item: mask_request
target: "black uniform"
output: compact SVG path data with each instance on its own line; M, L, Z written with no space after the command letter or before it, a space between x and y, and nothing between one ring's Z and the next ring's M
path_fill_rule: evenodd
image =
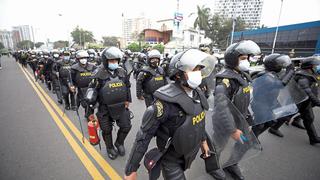
M144 66L146 67L142 68L137 78L136 87L136 93L138 98L142 96L144 97L145 101L146 107L150 106L154 100L153 93L159 88L163 86L167 83L163 69L161 67L153 68L149 67L151 66Z
M120 128L119 128L115 145L123 145L125 139L131 128L130 113L129 109L125 108L125 102L131 102L130 82L127 75L125 69L119 68L113 71L107 70L104 66L100 66L93 75L93 79L89 86L90 90L94 88L97 94L97 98L99 105L97 115L103 134L103 138L106 144L107 149L114 149L113 143L112 134L113 125L115 121Z
M54 63L53 59L49 57L50 58L46 58L44 62L44 69L45 81L49 90L53 89L52 88L52 71L53 63Z
M295 79L298 84L305 92L308 95L309 99L298 106L300 114L309 137L310 144L314 144L316 142L320 142L320 140L316 132L315 128L313 124L314 118L313 107L316 106L320 106L320 101L318 97L318 79L315 74L303 69L296 72L296 74Z
M72 86L71 69L71 65L72 65L71 61L65 62L64 60L60 60L55 64L55 68L54 66L55 71L59 72L59 80L61 93L65 103L66 109L70 109L70 100L71 102L71 107L74 108L76 107L74 93L70 91L70 87Z
M205 112L203 112L209 108L205 97L203 93L199 88L193 91L193 98L189 97L179 84L173 83L174 84L169 84L157 90L154 94L156 99L151 106L148 107L144 114L141 127L138 133L127 163L125 171L126 175L130 175L132 172L137 171L139 164L147 149L151 139L156 135L157 146L163 154L160 162L157 162L158 166L160 163L164 179L185 179L184 171L189 168L195 158L200 147L201 142L205 139ZM159 170L157 167L154 171ZM169 143L169 147L165 147Z
M89 63L85 64L85 66L80 65L80 63L78 63L71 66L71 74L73 85L78 89L77 94L77 98L76 103L78 108L80 105L80 103L85 110L85 117L87 118L90 116L89 115L93 114L94 109L92 109L92 107L87 106L84 102L84 98L90 82L91 82L91 77L93 72L96 68L93 64Z

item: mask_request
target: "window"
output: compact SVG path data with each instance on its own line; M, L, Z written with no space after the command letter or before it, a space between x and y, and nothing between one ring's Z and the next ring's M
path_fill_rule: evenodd
M190 34L190 41L192 41L193 43L194 39L194 35L192 34Z

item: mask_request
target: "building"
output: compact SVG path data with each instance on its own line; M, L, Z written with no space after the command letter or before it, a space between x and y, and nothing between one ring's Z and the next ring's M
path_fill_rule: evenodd
M233 18L234 17L241 17L246 23L250 28L256 28L260 26L260 22L263 4L263 0L215 0L215 7L214 12L219 14L225 17Z
M205 38L205 34L204 31L200 31L196 30L193 28L187 28L189 29L185 29L181 32L183 32L183 46L187 48L199 48L199 45L202 44L210 44L211 42L212 41L208 38Z
M309 22L289 25L283 26L279 26L278 31L274 52L279 53L288 54L294 52L294 57L303 56L308 56L312 55L316 53L320 53L320 21ZM275 35L276 27L271 27L273 28L268 28L237 32L234 33L234 40L235 42L246 39L252 40L256 42L260 47L263 53L267 54L271 54L274 39Z
M3 43L4 47L8 49L13 49L14 47L13 41L12 38L12 33L9 31L4 30L0 31L0 42Z
M130 43L138 40L139 35L144 29L148 29L151 28L151 20L146 18L142 16L143 17L133 18L129 19L123 18L122 27L123 35L125 46L126 46Z
M33 41L34 41L33 31L33 27L28 25L23 25L21 26L16 26L12 28L14 32L18 32L20 37L20 41L28 40Z
M172 30L158 31L160 30L152 29L144 29L142 34L144 39L145 43L150 44L158 44L162 43L165 44L169 42L171 38L172 34Z

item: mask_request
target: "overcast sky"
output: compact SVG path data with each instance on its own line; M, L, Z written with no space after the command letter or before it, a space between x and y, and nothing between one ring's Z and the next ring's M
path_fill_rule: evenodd
M11 26L22 25L33 25L35 30L36 41L44 41L47 36L52 41L62 39L66 40L73 28L77 25L87 30L92 31L96 39L101 39L101 36L111 36L109 35L121 36L121 18L122 12L126 18L136 17L142 14L153 19L159 19L172 18L177 6L177 0L116 0L40 0L0 0L0 29L4 29L11 30ZM284 0L281 18L280 25L284 25L312 21L320 20L320 0ZM271 27L276 26L280 8L281 0L264 0L263 12L262 13L261 24ZM180 10L184 15L184 20L191 13L196 11L196 5L205 5L213 9L214 7L214 0L180 0ZM189 23L194 20L189 19Z

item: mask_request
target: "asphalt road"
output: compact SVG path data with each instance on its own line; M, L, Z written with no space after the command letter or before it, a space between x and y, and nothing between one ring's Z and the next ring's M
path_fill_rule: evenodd
M90 179L101 176L105 179L117 179L114 177L123 177L126 160L140 125L145 106L143 101L137 100L135 93L135 81L132 79L132 95L133 103L129 106L135 116L132 120L133 127L125 143L127 150L126 156L111 160L107 157L103 141L101 152L98 146L94 146L94 150L88 150L88 141L84 146L79 135L80 126L75 112L66 110L64 118L68 117L77 128L78 135L61 116L58 116L60 120L80 148L79 150L70 144L70 136L68 139L59 125L58 127L55 119L39 97L14 59L5 57L2 57L2 70L0 70L0 134L2 138L2 143L0 147L0 175L1 179ZM278 138L266 132L259 137L263 147L263 152L258 156L246 161L240 163L243 173L248 180L320 180L320 145L313 146L309 145L308 139L305 131L291 126L284 125L281 129L285 136L284 138ZM198 157L190 169L186 173L188 179L214 179L205 174L203 161ZM315 126L320 135L320 112L318 108L315 108ZM142 164L138 172L138 179L148 179L147 173ZM42 88L52 100L56 102L56 96L46 89L43 83L39 83ZM88 138L86 125L83 116L81 115L81 120L86 138ZM119 176L113 176L106 172L114 170ZM155 146L154 141L149 146L150 149ZM95 167L98 173L91 173ZM59 114L58 110L55 108L54 113ZM87 167L91 162L94 167ZM88 159L82 160L85 155ZM82 150L84 155L79 155ZM83 114L82 108L79 114ZM102 156L103 159L96 158ZM64 107L57 105L62 109ZM54 107L51 103L50 107Z

